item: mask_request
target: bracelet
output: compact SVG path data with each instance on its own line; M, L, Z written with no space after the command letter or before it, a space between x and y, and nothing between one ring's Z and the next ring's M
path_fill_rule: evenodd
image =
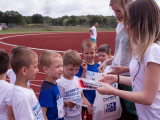
M118 73L117 75L117 79L118 77L117 82L118 83L119 83L120 77Z

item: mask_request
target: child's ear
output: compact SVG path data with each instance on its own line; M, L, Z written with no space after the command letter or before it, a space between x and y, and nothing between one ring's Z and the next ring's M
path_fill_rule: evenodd
M26 75L27 69L26 67L22 67L20 70L20 72L22 75Z
M47 66L43 66L43 71L46 73L48 73L48 67Z

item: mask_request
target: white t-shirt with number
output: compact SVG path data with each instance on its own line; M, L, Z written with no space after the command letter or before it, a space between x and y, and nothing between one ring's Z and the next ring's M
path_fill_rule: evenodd
M4 80L0 80L0 120L8 120L8 113L7 106L11 106L11 102L12 96L13 85L9 83Z
M44 120L44 119L41 107L38 100L37 101L37 97L35 95L34 91L31 89L25 88L15 85L13 88L13 89L12 106L14 115L16 120Z
M144 85L145 69L148 63L150 62L158 64L160 64L160 46L157 44L153 43L148 49L145 54L144 58L144 62L140 62L140 61L138 57L132 58L132 59L129 66L130 70L133 91L138 92L142 92L143 90ZM154 101L152 105L148 105L138 104L136 102L136 108L139 120L160 120L160 87L159 85L159 89L156 96ZM149 81L154 81L154 79ZM148 97L150 97L149 95Z
M67 112L67 116L63 118L66 120L65 118L68 116L73 116L72 119L76 119L73 117L76 116L79 114L81 117L81 111L82 99L81 94L82 90L80 88L79 90L78 83L78 77L74 76L74 79L72 80L65 79L63 76L58 80L57 81L58 88L60 92L60 93L64 100L65 101L70 101L70 100L74 101L77 105L75 107L71 108L67 107L65 108Z
M91 28L92 32L91 34L90 32L90 38L96 39L97 37L97 31L95 26L94 26ZM92 35L92 33L93 33L93 34Z

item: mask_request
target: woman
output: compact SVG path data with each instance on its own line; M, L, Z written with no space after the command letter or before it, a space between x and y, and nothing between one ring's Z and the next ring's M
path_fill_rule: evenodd
M132 59L129 66L130 70L131 77L120 76L112 75L107 75L103 77L105 78L99 81L104 82L111 84L115 82L119 82L119 83L132 86L133 90L133 92L125 91L116 89L111 86L101 82L102 86L102 87L97 89L99 93L104 94L112 94L131 101L136 103L136 107L139 120L160 120L160 73L160 18L160 10L155 0L137 0L130 3L127 8L127 22L126 26L128 35L129 35L130 41L130 49L132 53Z

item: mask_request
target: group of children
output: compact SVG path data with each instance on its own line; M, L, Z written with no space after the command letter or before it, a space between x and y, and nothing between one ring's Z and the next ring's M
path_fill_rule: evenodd
M0 92L2 97L0 99L0 119L7 120L7 119L26 120L62 120L81 120L82 106L88 106L93 105L95 97L95 90L84 90L80 89L78 85L78 81L79 77L90 79L94 79L94 75L98 70L99 64L95 62L95 58L97 49L96 43L91 40L84 40L82 43L82 54L84 58L83 61L77 51L73 50L68 50L64 53L63 57L58 53L50 51L45 51L40 55L39 59L39 63L42 70L46 75L45 79L40 89L39 102L34 92L27 84L28 81L35 79L36 73L39 71L38 66L38 56L35 52L30 49L26 47L18 46L12 49L10 58L5 51L1 50L0 51ZM98 48L98 52L101 63L110 56L111 52L109 45L103 45ZM16 76L16 80L15 85L6 82L6 73L8 69L9 65L9 60L12 69ZM93 112L88 108L89 113Z

